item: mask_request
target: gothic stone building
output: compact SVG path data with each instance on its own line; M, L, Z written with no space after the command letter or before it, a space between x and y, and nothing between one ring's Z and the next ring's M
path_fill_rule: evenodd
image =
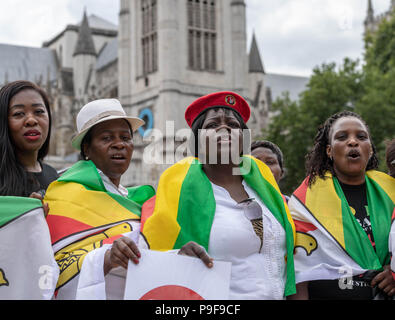
M46 89L51 99L54 118L50 154L47 161L58 169L66 168L78 160L78 156L71 147L70 141L75 131L75 116L85 103L98 98L118 98L129 115L142 117L147 124L135 136L135 149L131 166L121 182L126 185L143 184L156 185L160 173L171 164L173 157L168 162L164 156L162 163L147 162L147 147L154 146L153 150L170 156L183 141L173 135L186 127L184 113L187 106L198 97L212 92L226 90L234 91L245 97L253 110L249 123L253 136L259 135L268 122L271 101L287 90L293 100L298 98L298 93L304 90L308 78L265 73L260 53L255 38L251 39L251 46L247 51L246 5L244 0L120 0L119 27L97 16L84 14L81 24L67 26L63 31L44 43L42 48L35 48L6 45L0 45L0 84L22 78L36 82Z

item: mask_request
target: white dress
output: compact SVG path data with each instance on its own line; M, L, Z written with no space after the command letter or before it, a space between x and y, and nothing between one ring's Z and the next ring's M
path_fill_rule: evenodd
M232 263L229 299L246 300L258 299L263 300L279 300L284 299L284 291L286 279L286 265L285 261L286 249L286 237L284 229L264 204L260 200L257 194L243 181L243 185L250 198L254 198L261 206L263 210L263 245L260 254L259 250L261 242L255 233L251 223L244 215L244 210L231 197L227 190L212 183L216 205L216 210L209 241L208 253L214 260L227 261Z

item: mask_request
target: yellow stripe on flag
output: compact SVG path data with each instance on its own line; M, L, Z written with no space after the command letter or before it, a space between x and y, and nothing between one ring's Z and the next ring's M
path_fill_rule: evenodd
M173 248L180 231L180 227L177 221L178 209L182 186L182 184L195 158L190 157L184 159L171 167L163 173L159 181L157 190L156 201L153 215L146 221L144 228L144 234L149 240L150 248L154 250L168 250L169 248Z
M45 197L45 201L49 203L50 207L50 214L52 213L58 216L62 216L74 219L90 226L95 227L112 223L117 221L121 221L131 219L139 219L139 216L135 215L114 200L107 194L103 192L86 190L81 184L69 182L60 182L56 181L51 186ZM71 194L73 194L72 201L66 196Z
M244 157L252 159L257 165L263 178L267 180L273 187L274 188L281 194L281 192L275 179L270 168L263 162L258 159L255 158L255 157L248 155L244 155Z
M366 173L368 177L374 180L374 181L380 185L380 186L384 191L391 199L395 204L395 178L392 177L382 172L377 171L373 170L371 170Z
M254 160L257 165L262 176L265 179L273 186L273 188L277 190L280 195L282 193L281 192L277 183L274 177L270 168L264 163L258 159L254 158L253 156L245 155L245 157L248 157ZM296 235L296 231L295 227L294 222L289 209L284 199L284 206L286 211L287 217L287 219L290 224L292 228L293 232L294 243L295 243Z
M314 216L322 225L337 241L345 250L345 238L344 236L341 199L337 196L332 179L328 178L326 179L317 179L314 185L314 191L309 187L306 194L306 206Z

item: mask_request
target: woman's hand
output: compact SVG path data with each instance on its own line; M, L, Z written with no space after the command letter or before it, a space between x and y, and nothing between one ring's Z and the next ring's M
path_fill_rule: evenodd
M179 250L178 254L187 256L194 257L201 259L204 264L209 268L213 268L213 259L209 257L209 256L204 248L196 243L197 242L190 242L186 244Z
M129 238L125 237L121 237L113 242L112 248L107 250L105 254L104 261L104 275L107 275L110 271L112 269L116 267L120 266L127 269L129 260L136 264L138 264L141 256L140 252L136 244Z
M43 197L38 193L34 192L28 197L37 199L41 201L43 205L44 214L45 218L46 218L49 212L49 207L48 203L44 203L43 201Z
M375 287L376 285L390 297L394 295L395 293L395 280L392 275L391 269L389 265L383 267L384 271L380 273L375 277L373 279L370 286Z

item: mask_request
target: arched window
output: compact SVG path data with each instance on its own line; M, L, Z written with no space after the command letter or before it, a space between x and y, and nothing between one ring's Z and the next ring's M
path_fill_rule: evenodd
M142 47L142 56L143 74L146 75L150 73L156 72L158 69L158 46L157 23L157 0L141 0L142 27L142 35L141 39Z
M188 34L188 64L190 69L197 70L202 70L212 71L217 69L216 52L217 51L216 44L217 40L216 25L216 0L187 0Z

